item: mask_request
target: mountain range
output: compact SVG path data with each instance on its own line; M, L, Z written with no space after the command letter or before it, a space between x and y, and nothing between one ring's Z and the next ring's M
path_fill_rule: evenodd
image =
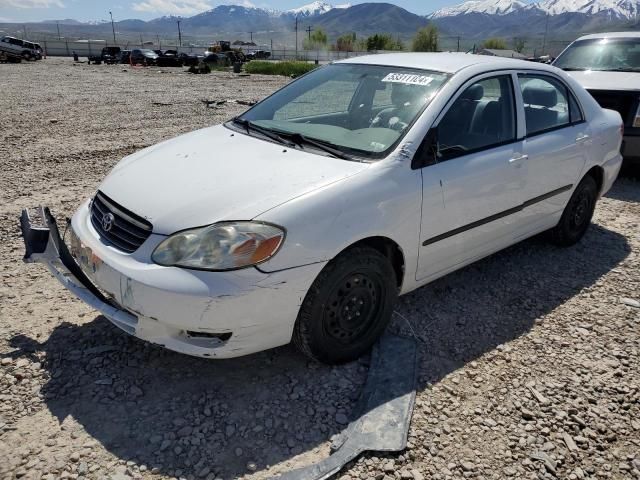
M533 3L526 3L520 0L472 0L453 6L440 9L428 15L417 15L390 3L370 3L335 5L319 0L307 5L284 11L237 5L222 5L190 17L162 17L147 21L132 19L115 22L115 28L119 35L175 35L178 20L184 33L194 37L219 35L215 38L255 35L263 39L279 37L290 43L292 30L297 22L300 34L308 27L324 29L332 37L349 32L365 35L376 33L389 33L407 39L411 38L416 30L432 22L437 25L443 36L459 36L469 43L492 36L509 38L550 36L570 39L583 32L618 29L639 29L640 0L543 0ZM65 26L65 33L80 36L108 36L111 30L111 23L101 22L83 23L68 19L57 21L48 21L38 25L41 30L55 32L56 22Z

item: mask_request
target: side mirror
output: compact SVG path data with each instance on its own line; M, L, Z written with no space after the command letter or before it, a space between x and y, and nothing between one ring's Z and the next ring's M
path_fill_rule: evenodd
M418 148L412 160L411 167L413 170L437 163L438 135L438 126L429 129L422 142Z

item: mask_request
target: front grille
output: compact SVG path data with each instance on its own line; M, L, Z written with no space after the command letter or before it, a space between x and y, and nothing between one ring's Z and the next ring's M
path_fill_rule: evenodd
M90 209L91 215L91 222L103 241L127 253L131 253L138 249L149 236L152 230L152 226L150 222L122 207L98 191L91 203Z
M638 105L638 97L637 93L618 91L588 90L602 108L614 110L619 112L626 127L632 125L634 116Z

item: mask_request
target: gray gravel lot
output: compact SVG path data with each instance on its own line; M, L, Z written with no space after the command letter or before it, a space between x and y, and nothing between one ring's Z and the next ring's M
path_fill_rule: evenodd
M211 109L202 100L258 100L288 81L284 78L260 76L238 77L228 73L189 75L178 69L133 69L128 66L90 66L52 57L39 63L0 64L0 430L0 479L61 479L264 478L328 455L330 437L344 428L367 375L368 358L336 369L309 363L289 346L235 360L209 361L176 354L131 338L66 292L41 266L24 266L17 217L22 207L47 203L60 218L69 215L120 158L138 149L191 130L223 121L247 108L232 101ZM396 455L366 455L341 471L342 480L361 479L391 480L467 478L640 479L640 182L623 177L597 207L594 224L580 245L560 250L535 237L400 298L392 330L418 336L420 346L419 389L406 452Z

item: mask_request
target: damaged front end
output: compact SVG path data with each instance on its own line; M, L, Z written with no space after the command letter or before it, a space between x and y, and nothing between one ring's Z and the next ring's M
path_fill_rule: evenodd
M24 259L25 263L39 263L44 264L57 280L66 288L87 304L101 313L110 320L125 330L127 326L131 329L135 329L137 318L129 312L120 308L94 285L75 260L61 236L55 219L47 207L38 207L32 210L32 216L27 208L23 210L20 219L20 225L25 245L25 252Z

